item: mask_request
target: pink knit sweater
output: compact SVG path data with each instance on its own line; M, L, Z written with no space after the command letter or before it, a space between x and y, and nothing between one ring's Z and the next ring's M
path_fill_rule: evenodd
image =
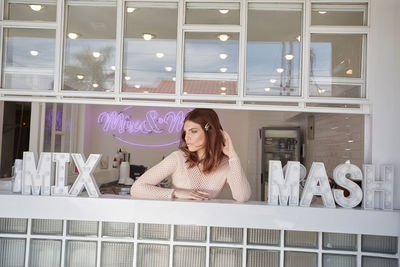
M250 198L251 192L250 186L241 166L239 158L235 157L224 160L216 170L211 173L206 175L201 172L198 166L189 168L184 154L182 151L175 151L158 164L147 171L135 182L131 188L131 197L145 199L171 199L174 189L193 189L208 192L211 199L216 198L227 182L230 186L234 200L242 202L246 201ZM155 186L171 174L172 178L172 189L166 188L162 188Z

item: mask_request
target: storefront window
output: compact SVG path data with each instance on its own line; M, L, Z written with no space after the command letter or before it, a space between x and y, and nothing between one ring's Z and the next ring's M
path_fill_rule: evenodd
M5 42L3 53L3 79L2 88L8 89L37 90L52 90L54 86L53 83L54 67L55 45L55 30L29 29L21 29L7 28L4 30Z
M365 40L365 35L357 34L311 34L311 40L310 63L310 96L329 97L341 97L360 98L365 97L364 80L362 75L363 69L363 52Z
M240 16L239 3L191 3L186 3L186 15L185 24L215 24L236 25L240 25Z
M339 4L312 4L311 25L324 25L347 26L363 26L367 25L367 4Z
M184 75L183 94L188 94L237 95L238 69L239 39L239 33L220 32L194 33L190 32L185 34L185 46L184 53L185 57L184 64Z
M272 4L250 3L248 14L247 53L247 64L246 71L247 75L246 86L246 95L291 96L297 96L301 95L300 82L301 48L302 14L302 4Z
M27 1L21 1L9 0L5 2L4 19L13 20L36 21L56 21L56 0L49 0L45 2L39 1L35 2Z
M125 9L125 22L124 49L122 81L123 83L123 92L152 93L175 93L176 67L176 49L177 27L177 3L140 3L128 3Z
M63 89L68 90L91 91L114 91L115 49L116 23L116 6L101 6L97 5L89 6L81 6L69 5L67 8L67 15L64 58L64 80Z

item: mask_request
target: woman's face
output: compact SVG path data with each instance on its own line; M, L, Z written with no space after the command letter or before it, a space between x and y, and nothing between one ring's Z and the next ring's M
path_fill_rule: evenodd
M200 150L204 150L205 140L205 133L201 126L201 125L189 120L187 120L184 124L185 140L189 151L193 152L197 152Z

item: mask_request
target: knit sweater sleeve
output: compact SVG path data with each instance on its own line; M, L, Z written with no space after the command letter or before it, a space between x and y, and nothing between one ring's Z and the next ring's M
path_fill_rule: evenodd
M237 157L233 157L229 159L229 171L227 179L227 183L228 183L232 192L232 194L233 198L237 201L242 202L248 201L251 195L251 188L249 183L247 179L241 166L240 159Z
M176 153L172 153L159 163L147 171L135 181L131 188L131 199L171 199L174 189L163 188L156 186L164 179L171 175L176 170L178 165L178 161Z

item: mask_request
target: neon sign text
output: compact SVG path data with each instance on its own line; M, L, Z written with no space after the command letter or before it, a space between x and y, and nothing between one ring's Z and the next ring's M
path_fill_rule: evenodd
M175 112L167 112L164 116L160 116L156 110L151 110L146 113L146 120L134 120L129 116L122 113L116 111L108 112L102 112L98 117L98 123L103 125L103 132L113 131L117 131L121 134L126 133L134 134L132 133L142 133L146 134L151 132L156 133L162 133L165 131L163 128L167 127L167 133L180 132L182 128L185 115L183 111Z

